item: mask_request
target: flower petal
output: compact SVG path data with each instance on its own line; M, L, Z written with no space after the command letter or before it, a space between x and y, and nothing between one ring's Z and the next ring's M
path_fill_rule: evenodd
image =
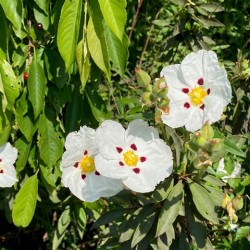
M6 166L6 164L3 168L3 173L0 173L0 187L10 187L14 185L18 180L16 176L16 171L13 165L10 165Z
M173 167L172 153L169 147L162 140L158 139L153 142L146 147L144 152L143 152L147 159L146 161L139 165L140 172L137 174L130 170L130 174L123 182L127 187L134 191L143 193L146 192L150 192L154 190L156 185L161 181L162 181L172 173Z
M0 159L2 160L2 164L7 163L11 164L12 165L14 164L17 158L18 152L16 148L12 146L9 142L6 143L0 146Z
M109 120L105 120L101 125L96 131L95 142L98 148L99 152L104 158L109 159L118 159L121 157L120 156L116 149L118 147L125 148L125 142L124 140L125 130L120 123L113 121Z
M198 107L193 107L193 111L191 115L190 114L190 119L185 125L186 130L192 132L194 132L200 129L205 122L204 119L204 111Z

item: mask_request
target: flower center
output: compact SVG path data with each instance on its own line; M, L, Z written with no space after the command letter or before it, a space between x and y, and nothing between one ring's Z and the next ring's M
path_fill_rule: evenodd
M191 92L189 93L188 94L189 98L190 96L190 101L193 105L198 106L202 105L203 103L204 98L207 96L207 93L202 86L197 87L193 88Z
M79 167L80 167L83 173L90 173L94 171L95 171L95 165L94 160L91 156L87 155L85 155L81 160L79 163Z
M127 166L134 167L136 166L139 160L139 158L137 154L132 150L129 150L123 153L124 161Z

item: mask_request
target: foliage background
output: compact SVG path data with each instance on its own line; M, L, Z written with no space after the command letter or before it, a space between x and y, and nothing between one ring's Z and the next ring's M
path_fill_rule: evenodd
M245 249L249 247L250 236L249 217L249 138L250 97L249 86L250 66L248 60L249 56L250 4L246 1L221 0L217 1L205 0L158 0L154 1L144 0L120 0L111 9L111 13L118 13L117 26L110 24L106 4L117 1L43 0L0 0L0 18L1 22L0 39L0 145L9 140L18 149L19 155L15 166L18 173L19 182L12 188L0 190L0 249L16 249L22 247L26 249L195 249ZM135 68L138 67L149 73L152 79L159 77L159 73L164 66L180 62L188 53L202 48L210 49L216 52L221 63L226 68L233 90L233 98L225 113L225 119L214 125L227 139L227 150L225 154L229 166L238 161L242 164L241 178L222 186L218 176L212 181L218 180L216 185L208 185L203 179L199 179L196 184L206 185L215 190L216 210L220 225L211 222L211 213L207 216L203 214L205 208L196 204L200 198L194 198L187 178L183 175L181 162L184 155L183 143L189 140L189 135L181 129L166 131L169 135L167 139L175 154L176 169L173 175L152 194L142 195L125 191L108 200L102 199L94 203L81 202L70 194L70 191L61 185L59 165L66 135L84 125L96 128L105 118L119 121L125 126L134 118L142 118L154 125L154 108L141 106L140 98L144 91L138 83ZM242 196L244 200L244 206L237 212L239 228L237 232L231 231L228 225L229 218L226 210L222 208L220 203L223 199L223 192L229 193L231 197ZM175 203L170 199L177 193L181 198ZM192 204L188 201L190 197L195 200ZM169 221L169 225L164 225L165 221ZM184 205L187 210L183 213Z

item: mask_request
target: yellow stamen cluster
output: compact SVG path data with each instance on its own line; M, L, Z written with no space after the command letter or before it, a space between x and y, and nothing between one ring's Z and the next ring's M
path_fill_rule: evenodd
M133 167L137 166L137 164L139 160L139 158L136 153L132 150L129 150L123 153L124 160L124 163L128 166Z
M202 105L203 103L204 98L207 96L207 93L202 86L197 87L193 88L191 92L189 93L188 94L190 98L190 101L193 105L198 106Z
M87 155L86 156L85 155L79 163L79 165L83 173L90 173L94 171L95 171L95 165L94 160L91 156Z

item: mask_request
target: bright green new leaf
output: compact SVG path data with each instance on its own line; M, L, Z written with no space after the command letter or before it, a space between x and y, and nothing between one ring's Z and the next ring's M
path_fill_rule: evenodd
M0 4L2 7L4 11L6 16L13 25L17 30L21 30L22 29L23 19L23 11L22 0L10 0L12 1L6 0L0 0Z
M218 224L218 220L217 215L215 211L215 204L211 197L209 193L205 188L198 184L194 182L192 182L189 184L190 190L191 192L193 197L193 201L197 209L202 216L206 219L214 224Z
M124 76L125 72L126 64L128 56L128 45L129 43L128 38L125 34L121 42L115 35L114 35L107 25L104 25L105 37L107 42L108 52L110 56L110 58L113 63L116 68L117 66L118 71L121 76Z
M87 30L87 42L90 54L95 63L105 74L108 80L110 80L110 67L108 51L106 42L102 23L102 19L101 19L96 15L92 15L92 18L90 18L88 23Z
M80 0L66 0L64 4L63 5L59 22L58 30L57 35L57 43L59 51L65 63L66 69L66 71L69 71L75 59L75 55L77 40L78 39L80 22L82 9L82 1Z
M40 116L38 128L40 135L38 142L38 146L40 151L40 156L45 163L46 163L48 167L51 167L56 164L56 163L61 156L63 151L63 144L61 139L60 138L60 133L55 131L55 127L51 121L43 114L44 115Z
M53 238L53 241L52 250L56 250L60 244L66 232L66 230L69 225L71 220L70 213L70 209L65 209L61 215L58 221L56 230L55 231Z
M153 224L156 216L156 214L155 212L150 214L149 215L142 219L140 223L137 227L133 236L131 246L133 248L135 246L147 235Z
M31 142L25 141L27 140L23 137L20 137L15 143L15 147L17 148L19 153L18 156L17 160L15 164L17 173L18 173L24 169L28 159L31 146Z
M79 72L80 76L81 84L82 87L81 88L82 92L85 88L85 86L90 74L90 69L91 65L90 60L90 54L87 47L87 43L86 39L82 39L78 44L76 50L76 58Z
M167 230L169 226L172 226L172 224L175 220L179 212L181 207L184 194L183 191L183 185L181 179L173 188L170 193L165 202L161 210L158 221L157 227L156 236L159 236L163 234Z
M30 100L33 107L34 114L35 118L36 119L42 110L44 106L45 89L47 81L42 67L38 61L33 61L30 67L29 72L28 84L29 100Z
M14 71L13 71L11 66L6 60L0 59L0 73L1 77L0 82L0 91L1 93L4 89L4 95L6 96L7 102L7 108L11 110L15 109L14 108L14 104L16 99L19 95L19 86L17 78L15 75Z
M12 62L13 67L17 67L21 68L24 63L25 63L28 50L28 46L24 44L20 44L13 53L12 58L13 64Z
M99 0L100 7L105 20L111 30L121 42L123 39L124 29L126 21L127 16L126 9L126 0Z
M37 199L38 185L38 181L37 176L36 174L31 177L23 184L21 188L17 194L14 202L12 214L13 222L17 227L21 226L23 227L27 227L30 223L33 217L35 211Z

